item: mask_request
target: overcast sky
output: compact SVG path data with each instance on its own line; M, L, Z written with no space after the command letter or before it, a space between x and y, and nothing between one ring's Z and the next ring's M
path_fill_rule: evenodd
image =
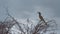
M41 12L43 17L46 18L50 19L51 17L51 19L56 18L56 20L58 23L60 19L60 0L0 0L0 20L4 20L2 19L6 18L6 9L4 8L8 7L8 12L14 17L19 19L22 18L31 18L29 17L37 19L38 17L37 16L37 12L41 11L39 12ZM59 24L60 24L60 23L59 23Z
M50 17L54 17L55 16L55 17L60 17L59 13L60 14L60 0L0 0L0 14L3 15L3 12L5 12L6 13L6 9L5 9L8 6L9 11L11 14L14 15L15 17L21 18L22 17L24 18L24 17L31 17L31 16L34 16L34 14L37 14L38 11L40 11L45 17L49 15ZM50 16L53 15L53 16ZM1 13L2 13L2 14Z

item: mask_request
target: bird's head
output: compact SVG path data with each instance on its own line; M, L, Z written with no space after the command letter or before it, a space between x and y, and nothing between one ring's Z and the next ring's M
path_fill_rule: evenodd
M41 15L41 12L38 12L39 15Z

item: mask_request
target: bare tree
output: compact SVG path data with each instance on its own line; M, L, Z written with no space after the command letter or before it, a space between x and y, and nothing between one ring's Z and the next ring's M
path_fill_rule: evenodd
M0 30L0 34L9 34L10 29L14 26L13 25L17 24L18 25L20 30L23 32L23 30L17 21L18 20L14 20L16 19L10 15L8 11L8 8L6 8L7 14L10 18L9 20L7 16L6 19L2 22L0 22L0 27L1 25ZM21 24L21 23L20 22L20 24Z
M33 25L33 21L28 19L27 18L27 22L28 24L19 23L14 17L9 14L8 9L9 8L5 8L7 12L8 17L5 17L7 18L3 21L4 22L0 21L0 34L12 34L10 31L13 26L16 25L20 28L17 30L19 30L18 34L46 34L49 30L49 34L57 34L53 31L55 31L57 28L56 29L57 25L55 21L56 20L50 20L46 22L45 21L43 17L41 18L40 19L42 20L38 20L40 21L36 24L38 25ZM29 28L29 24L31 24L30 26ZM41 15L39 16L41 17ZM52 30L53 32L51 32ZM46 24L47 24L47 25L46 26ZM12 29L12 31L13 31L13 30ZM14 32L14 34L15 34L15 33Z

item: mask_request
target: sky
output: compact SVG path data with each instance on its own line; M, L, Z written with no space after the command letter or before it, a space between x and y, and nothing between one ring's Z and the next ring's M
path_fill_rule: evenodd
M21 19L29 18L38 19L38 15L37 12L41 12L43 17L47 19L55 19L59 25L60 27L60 22L59 24L60 20L59 22L60 18L60 0L0 0L0 20L3 21L5 21L3 20L7 17L6 12L7 14L6 9L6 7L8 7L8 11L14 18Z

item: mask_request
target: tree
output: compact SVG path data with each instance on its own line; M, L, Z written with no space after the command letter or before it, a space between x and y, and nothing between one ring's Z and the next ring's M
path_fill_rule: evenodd
M55 30L57 29L57 27L56 29L57 25L55 21L56 20L50 20L46 22L47 24L47 25L43 22L45 21L42 21L38 20L40 21L36 24L38 25L33 25L33 21L28 18L26 21L27 21L27 24L24 24L17 21L14 17L9 14L8 9L7 7L6 9L8 17L6 17L5 21L1 22L3 21L0 21L0 34L12 34L11 31L16 31L17 32L16 30L11 30L12 27L13 29L13 26L19 27L18 28L17 30L19 30L18 33L16 34L47 34L45 33L49 32L49 34L55 34ZM29 26L30 23L30 28ZM13 33L15 34L15 32ZM17 25L18 26L16 26L16 25Z

